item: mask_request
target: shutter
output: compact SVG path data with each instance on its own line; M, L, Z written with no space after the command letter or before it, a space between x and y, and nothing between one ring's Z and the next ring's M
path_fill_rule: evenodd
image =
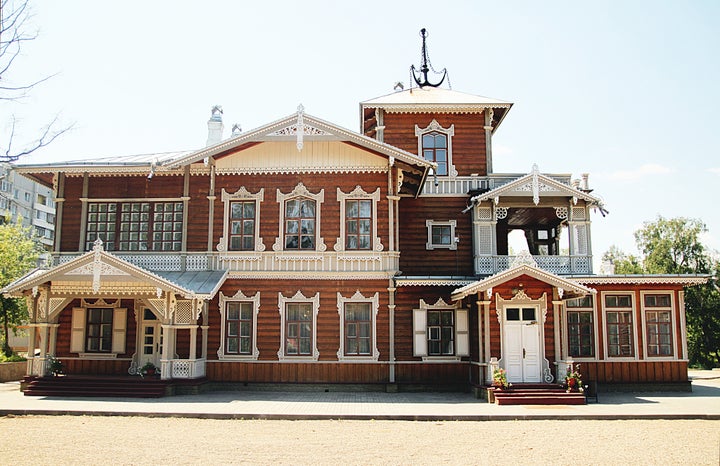
M426 321L427 317L426 310L422 309L413 309L413 352L414 356L427 356L427 326Z
M469 356L469 338L468 315L468 311L465 309L457 309L455 314L456 316L456 356Z
M84 352L85 348L84 342L85 334L85 330L86 310L83 308L73 308L72 311L71 336L70 347L70 352L77 353Z
M121 354L125 353L126 331L127 323L126 319L127 309L121 308L113 309L113 324L112 347L112 353Z

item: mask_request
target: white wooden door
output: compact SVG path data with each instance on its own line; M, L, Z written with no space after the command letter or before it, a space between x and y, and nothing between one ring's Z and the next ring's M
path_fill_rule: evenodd
M143 311L143 319L140 326L140 355L138 367L142 367L145 363L150 362L159 367L159 359L162 349L161 332L160 323L155 316L148 308Z
M534 307L506 307L504 311L503 358L508 380L510 382L520 383L541 382L541 366L540 329L537 319L538 309Z

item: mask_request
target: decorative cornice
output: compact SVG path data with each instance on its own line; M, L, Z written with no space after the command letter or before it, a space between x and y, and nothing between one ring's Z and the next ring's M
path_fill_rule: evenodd
M685 285L689 286L706 284L712 275L595 275L597 276L575 277L567 277L574 282L586 285L613 284L638 284L642 285L651 284L664 284Z
M409 277L405 278L401 277L397 277L395 280L396 287L409 286L464 286L473 283L474 280L463 278L458 278L448 277L444 278L440 277L436 278Z

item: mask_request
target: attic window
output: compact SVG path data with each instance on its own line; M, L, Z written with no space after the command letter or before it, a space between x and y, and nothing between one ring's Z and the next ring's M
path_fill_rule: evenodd
M454 135L454 124L448 128L444 128L434 119L425 129L415 125L415 134L418 138L418 154L427 160L437 163L437 175L454 177L458 174L452 161L452 138Z

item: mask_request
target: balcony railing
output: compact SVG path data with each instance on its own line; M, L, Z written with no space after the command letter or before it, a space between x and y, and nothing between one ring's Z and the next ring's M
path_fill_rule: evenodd
M485 176L469 176L447 177L440 176L434 177L427 177L422 190L422 195L429 195L452 196L466 195L471 191L475 191L479 190L486 191L492 190L509 183L527 174L492 174ZM546 175L551 178L563 183L570 185L571 181L571 175Z
M592 255L574 256L532 256L539 268L558 275L592 274ZM491 275L509 269L516 257L517 256L502 256L486 255L475 257L475 273L478 275Z

